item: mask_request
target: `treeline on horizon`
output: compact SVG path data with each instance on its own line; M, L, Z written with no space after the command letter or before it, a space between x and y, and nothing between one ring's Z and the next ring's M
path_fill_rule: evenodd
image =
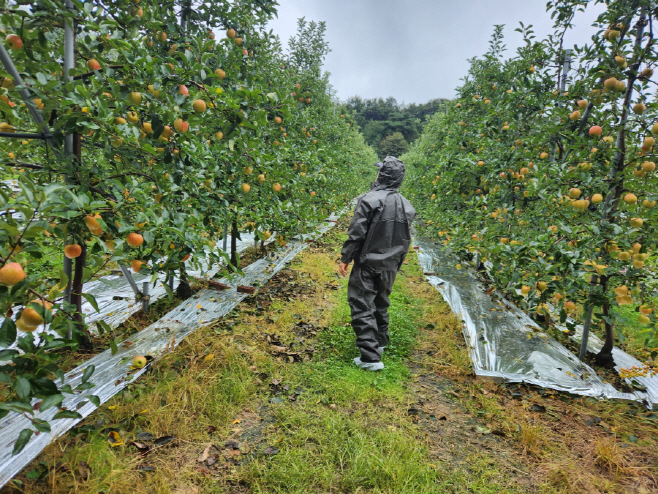
M363 98L359 96L353 96L341 105L341 113L347 113L361 130L365 140L378 154L381 159L388 155L399 156L408 151L409 145L420 136L428 117L438 112L445 112L447 107L451 100L443 98L436 98L421 104L410 104L398 103L395 98Z

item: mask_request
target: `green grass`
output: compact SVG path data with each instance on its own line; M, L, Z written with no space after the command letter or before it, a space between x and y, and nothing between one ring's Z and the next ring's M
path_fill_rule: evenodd
M466 470L430 463L428 448L423 438L423 433L406 413L412 397L406 387L411 374L405 363L413 349L421 322L419 302L406 285L407 277L422 275L414 259L398 278L391 299L390 317L391 341L384 354L385 369L377 373L366 372L353 365L352 358L358 356L354 333L349 324L349 306L341 301L333 313L333 324L320 335L317 347L321 352L317 361L306 364L291 377L291 387L301 386L307 391L298 402L278 405L274 412L276 420L268 439L280 449L279 455L271 458L258 457L243 467L237 476L256 493L364 492L383 493L471 492L484 493L515 492L508 491L499 472L485 455L469 459L471 467ZM345 299L344 285L338 294L339 299Z
M398 416L395 411L375 410L368 407L359 412L346 413L329 409L320 410L316 407L301 407L295 410L280 412L277 422L285 437L278 455L270 460L258 460L245 467L241 477L255 493L364 492L387 493L467 492L490 493L509 492L498 481L499 472L491 466L486 458L472 458L471 469L465 470L444 468L427 462L427 446L417 437L418 432L408 421Z

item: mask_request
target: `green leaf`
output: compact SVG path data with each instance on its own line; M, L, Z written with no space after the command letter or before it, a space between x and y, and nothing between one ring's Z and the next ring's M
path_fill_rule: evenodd
M110 339L109 342L111 351L111 355L115 355L118 351L118 348L116 343L114 339Z
M0 362L4 361L8 361L19 355L19 352L16 350L10 350L6 349L4 350L0 350Z
M83 375L81 379L83 383L86 383L93 374L95 370L95 366L94 365L90 365L85 368Z
M9 401L11 402L0 403L0 409L11 411L18 413L25 413L32 414L33 412L32 406L28 403L19 401Z
M15 342L17 333L16 327L14 321L10 317L6 317L3 321L0 327L0 346L7 347L11 345Z
M40 349L43 350L49 350L63 347L68 345L70 343L68 343L64 340L60 339L56 339L47 343Z
M38 431L42 432L47 433L51 432L51 428L50 424L46 421L39 419L34 419L33 421L33 425Z
M163 286L167 294L167 296L170 301L173 300L174 295L174 291L171 289L167 283L166 282Z
M101 335L107 332L108 334L112 332L112 331L111 327L104 321L101 320L97 321L97 325L99 332Z
M13 386L13 388L17 395L23 400L27 399L30 395L31 389L30 381L21 375L17 376Z
M68 418L73 419L78 418L82 418L82 417L78 412L69 410L61 410L52 418L55 419L63 419Z
M36 351L36 347L34 344L34 338L33 333L29 333L24 336L20 337L17 344L18 348L22 350L26 353L33 353Z
M92 294L88 293L83 293L82 295L92 306L96 311L96 312L100 312L99 309L97 302L95 298Z
M59 407L65 397L61 394L54 394L45 397L41 402L40 406L39 411L42 412L54 406Z
M13 450L12 455L15 455L21 452L27 444L32 436L34 431L30 429L23 429L19 434L19 436L14 445L14 449Z
M25 475L28 479L32 480L36 480L37 479L42 475L42 471L38 470L30 470L32 471L28 471Z
M95 395L90 395L87 397L89 401L97 407L100 407L101 403L101 401L99 397Z

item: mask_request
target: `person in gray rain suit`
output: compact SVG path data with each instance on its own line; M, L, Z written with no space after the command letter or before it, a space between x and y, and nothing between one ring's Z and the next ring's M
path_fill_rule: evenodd
M345 277L349 263L354 261L348 285L348 300L351 310L352 325L356 335L356 343L361 355L353 360L355 364L365 369L374 371L383 369L382 353L389 341L389 316L387 310L390 304L389 298L395 278L408 252L411 240L410 227L416 213L410 202L397 191L404 180L405 164L395 157L387 156L383 162L375 164L380 168L376 183L369 192L359 197L355 213L347 232L348 238L343 245L339 273Z

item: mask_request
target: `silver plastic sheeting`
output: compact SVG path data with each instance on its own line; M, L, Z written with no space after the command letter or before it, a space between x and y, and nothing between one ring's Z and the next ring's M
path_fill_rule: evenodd
M85 322L92 333L96 332L96 322L102 320L112 328L116 328L127 320L142 308L141 301L136 301L134 293L127 279L121 275L108 275L84 284L84 292L94 296L98 305L98 313L89 302L85 299L81 305L81 310L85 317ZM189 268L186 273L192 277L208 279L215 275L223 265L215 262L209 269L208 251L205 251L203 256L199 261L200 269ZM149 290L150 303L152 304L166 295L165 285L166 275L161 273L155 283L150 283ZM236 243L237 252L242 253L254 244L254 233L243 233ZM150 281L151 276L138 274L128 268L135 282L141 291L143 281ZM35 345L41 341L37 333L50 332L49 327L35 333ZM17 349L16 342L7 348ZM179 282L177 275L174 279L174 286ZM226 238L229 246L231 241L229 234ZM191 260L185 263L191 267ZM5 318L0 317L0 325ZM200 258L201 253L195 255ZM221 248L217 250L221 252Z
M646 392L640 391L633 392L639 399L643 400L648 407L654 409L658 406L658 375L648 376L644 377L640 376L624 380L631 386L633 381L646 388ZM642 368L642 363L638 360L617 347L613 347L612 355L615 365L615 370L628 369L635 367ZM588 340L587 351L595 354L599 352L603 346L604 342L596 335L590 332ZM570 338L579 343L582 341L583 325L575 325L575 334ZM571 319L570 323L575 323Z
M20 192L21 190L20 186L19 185L18 180L12 179L7 179L9 180L4 180L0 181L2 185L6 186L10 191L15 192Z
M618 391L611 385L602 381L591 367L582 362L566 348L544 332L530 317L507 300L500 298L496 301L487 293L470 268L458 270L455 266L459 261L442 247L425 239L414 239L414 247L418 247L418 258L429 282L438 289L455 314L463 319L463 331L476 376L496 381L522 382L599 399L620 399L641 401L648 405L646 393L626 393Z
M67 395L61 406L69 410L75 410L84 418L91 414L97 407L87 400L89 395L97 395L103 404L146 372L153 361L173 350L184 338L198 329L228 314L247 294L239 293L234 289L239 285L260 287L310 244L304 241L297 241L263 259L256 261L243 270L245 276L231 280L225 279L219 280L235 288L223 291L202 290L172 310L159 320L118 345L118 352L113 356L109 350L95 356L84 364L67 373L63 383L57 383L59 387L68 383L74 389L82 383L81 379L86 366L95 365L95 371L90 380L96 387L71 396ZM0 488L6 484L43 450L51 442L79 423L83 419L64 419L52 420L57 410L51 409L41 414L37 413L37 418L50 421L52 432L32 437L21 453L12 456L13 446L21 430L32 427L30 420L20 414L12 413L0 421L0 435L3 439L0 449ZM154 357L145 368L133 372L129 367L133 358L138 355ZM333 215L312 234L304 237L315 238L332 228L339 216Z

